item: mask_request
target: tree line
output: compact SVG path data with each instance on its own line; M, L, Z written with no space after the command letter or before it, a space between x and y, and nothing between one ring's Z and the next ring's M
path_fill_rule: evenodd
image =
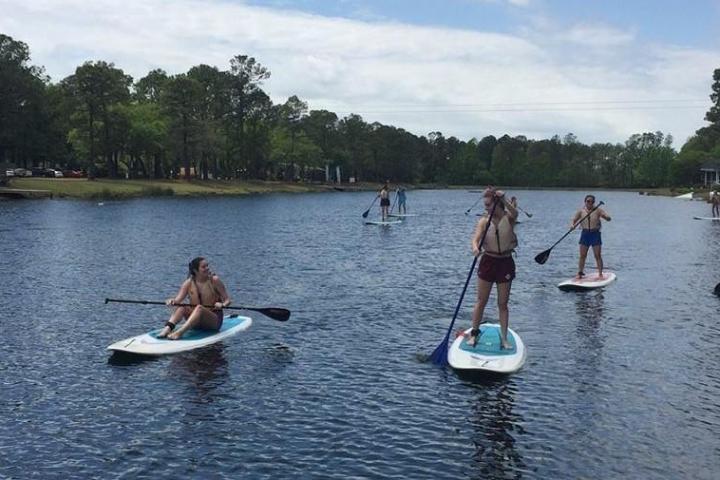
M539 187L659 187L697 183L701 163L720 159L720 69L715 70L711 98L712 106L704 118L711 124L698 130L677 153L672 146L672 136L659 131L634 134L622 144L601 143L583 144L571 133L537 141L523 136L484 136L465 141L435 131L421 137L394 126L367 122L354 113L341 118L329 110L311 110L306 102L293 95L284 104L274 104L262 87L272 73L251 56L237 55L230 59L226 71L203 63L175 76L157 68L136 81L112 63L91 60L77 67L74 73L54 84L41 67L31 65L28 45L0 33L0 165L30 168L34 166L85 170L96 176L140 178L165 178L194 173L199 178L285 179L325 179L325 167L340 167L345 182L350 176L360 181L382 181L386 179L408 183L481 184Z

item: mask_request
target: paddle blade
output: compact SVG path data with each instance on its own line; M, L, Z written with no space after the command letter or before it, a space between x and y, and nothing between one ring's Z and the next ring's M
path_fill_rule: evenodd
M268 317L278 321L287 321L290 317L291 312L287 309L270 307L271 308L257 308L252 310L256 311Z
M719 283L715 286L714 291L714 293L719 296L720 296L720 283Z
M442 342L438 346L430 356L430 359L434 364L442 366L448 366L448 359L447 361L448 354L448 337L446 336Z
M369 209L365 211L362 215L363 218L367 218L369 214L370 210L371 209Z
M539 264L545 264L549 257L551 250L552 249L548 249L548 250L542 252L535 257L535 261Z

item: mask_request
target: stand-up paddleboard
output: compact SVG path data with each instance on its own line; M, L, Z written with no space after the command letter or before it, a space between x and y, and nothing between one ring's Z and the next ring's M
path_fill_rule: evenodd
M475 347L470 346L467 341L471 329L467 329L463 334L458 336L452 344L448 352L448 362L454 369L464 371L482 371L506 374L516 372L524 365L526 358L526 349L522 340L516 332L508 327L508 340L513 347L509 349L500 349L500 324L481 324L480 329L481 335Z
M249 317L234 315L224 316L222 328L218 331L198 330L194 329L188 330L179 340L172 340L156 337L163 329L158 329L147 333L116 342L107 347L108 350L135 354L156 356L177 353L203 347L234 335L249 328L253 320Z
M705 220L716 221L720 221L720 217L706 217L694 216L693 218L697 220Z
M417 214L401 214L389 213L388 216L391 217L399 218L416 217L419 215Z
M558 284L558 288L564 291L579 291L595 289L603 287L615 281L617 277L614 272L604 271L603 278L599 278L598 272L594 272L588 273L582 278L573 277Z
M364 223L367 225L373 225L388 226L402 223L402 221L400 220L377 221L371 220L366 220Z

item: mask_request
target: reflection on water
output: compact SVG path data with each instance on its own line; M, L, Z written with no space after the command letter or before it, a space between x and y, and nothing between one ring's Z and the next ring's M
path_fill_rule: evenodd
M214 399L212 393L218 386L222 385L228 375L228 362L225 355L225 346L221 342L199 349L172 356L169 366L169 376L190 387L193 394L190 398L191 403L201 404L212 403Z
M578 334L584 328L596 331L600 326L605 314L604 298L603 289L598 289L585 292L575 292L575 301L577 316L585 321L578 325L579 329Z
M513 412L515 393L512 386L512 381L507 377L503 378L497 377L492 379L478 380L473 383L476 394L476 400L472 403L470 421L473 429L472 440L476 450L471 468L473 474L470 478L485 479L519 478L526 466L521 454L516 447L516 437L524 433L522 426L522 418Z
M148 362L158 361L159 357L145 355L141 355L125 352L117 351L113 351L111 355L108 358L107 363L110 365L123 367L137 365Z

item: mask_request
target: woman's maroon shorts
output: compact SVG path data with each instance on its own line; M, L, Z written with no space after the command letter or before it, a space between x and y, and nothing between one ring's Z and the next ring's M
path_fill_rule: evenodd
M480 262L478 273L479 278L488 282L495 283L504 283L512 281L515 277L515 264L512 256L498 258L487 255L482 255Z

